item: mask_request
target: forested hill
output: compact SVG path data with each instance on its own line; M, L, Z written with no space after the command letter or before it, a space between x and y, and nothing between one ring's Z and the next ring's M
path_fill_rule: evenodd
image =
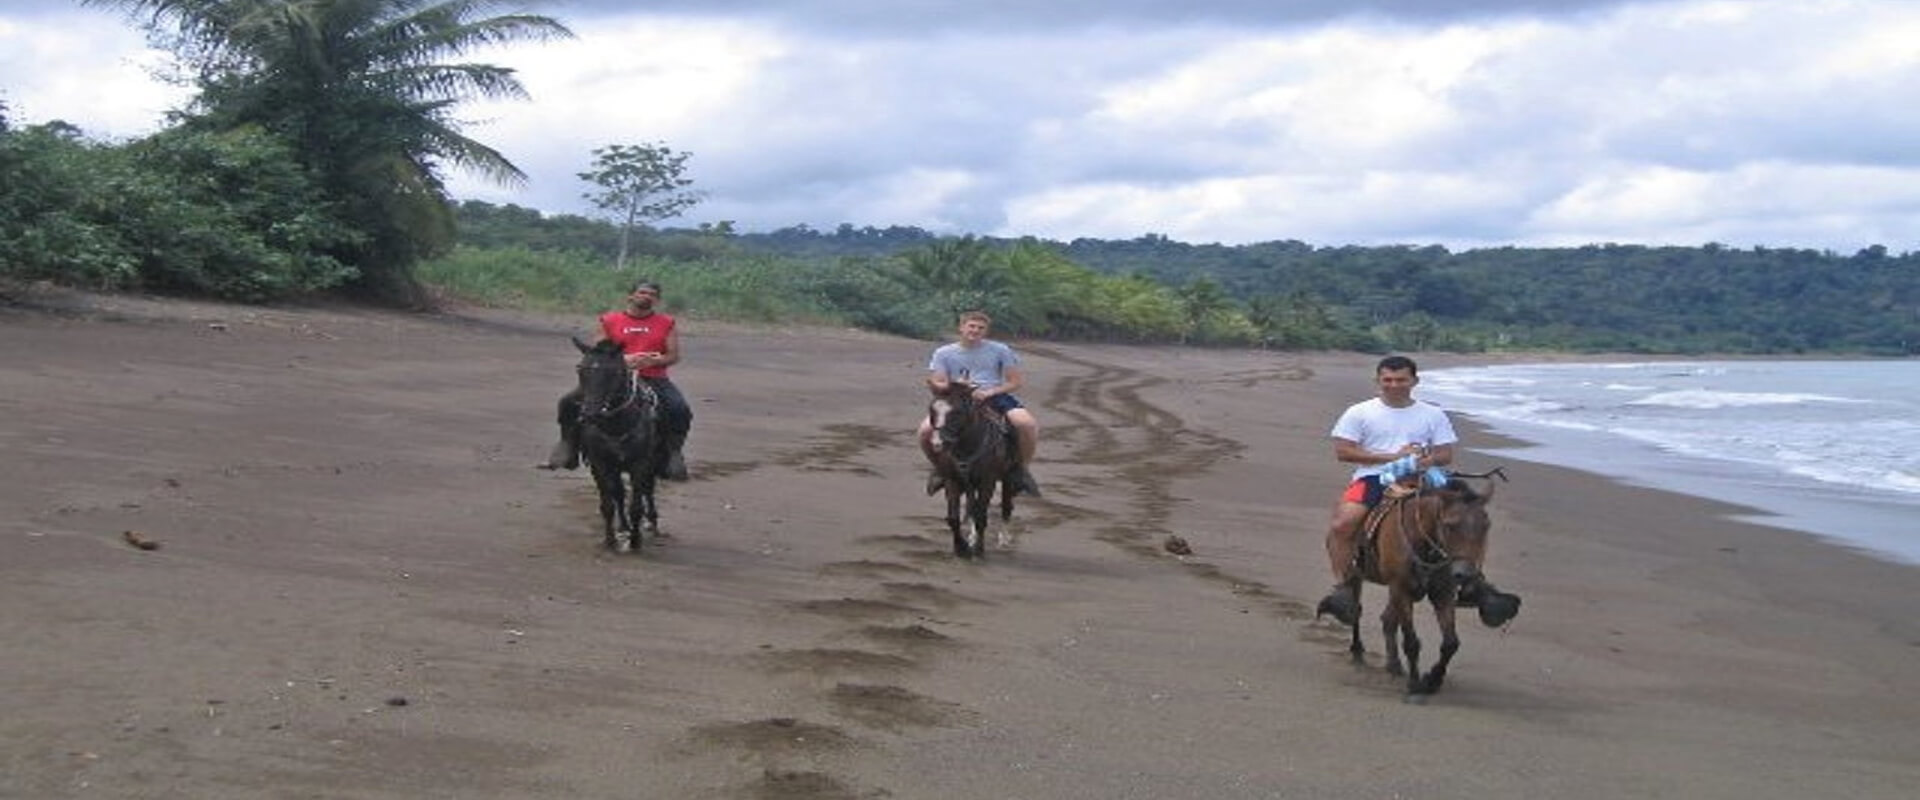
M1920 255L1870 247L1850 255L1805 249L1599 245L1575 248L1495 248L1452 252L1440 246L1317 247L1293 240L1236 245L1182 243L1156 234L1128 240L1019 241L965 236L974 249L1009 252L1039 246L1094 274L1144 280L1166 287L1171 302L1195 305L1185 313L1191 321L1229 310L1239 321L1209 329L1236 332L1213 340L1230 345L1247 329L1266 345L1475 350L1524 348L1662 353L1807 353L1920 354ZM841 227L828 232L800 225L767 233L738 233L724 229L650 231L651 246L667 254L686 253L696 240L703 251L810 262L864 263L884 272L885 265L970 252L941 245L957 241L913 227ZM524 231L500 216L510 210L469 203L462 210L462 241L485 246L532 240L561 229L575 246L612 238L611 229L580 218L520 218ZM1209 326L1195 324L1181 340L1207 344ZM991 277L992 267L969 269Z
M1879 245L1848 255L1804 249L1599 245L1575 248L1498 248L1452 252L1440 246L1316 247L1292 240L1241 245L1191 244L1151 235L1129 240L1082 239L1048 243L1072 261L1107 274L1140 274L1175 287L1209 280L1242 305L1279 307L1314 299L1368 326L1432 327L1442 339L1448 330L1496 337L1494 344L1644 351L1773 352L1847 351L1886 354L1920 354L1920 253L1890 254ZM916 228L857 229L844 225L833 233L797 228L738 237L745 247L818 256L887 254L923 245L938 238Z

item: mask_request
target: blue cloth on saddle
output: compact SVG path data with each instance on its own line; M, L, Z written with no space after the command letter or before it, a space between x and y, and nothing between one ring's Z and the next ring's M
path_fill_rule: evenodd
M1376 476L1381 485L1390 485L1420 472L1418 465L1418 457L1414 455L1407 455L1383 465L1382 470ZM1438 466L1427 468L1420 477L1427 488L1440 488L1446 485L1450 478L1447 472Z

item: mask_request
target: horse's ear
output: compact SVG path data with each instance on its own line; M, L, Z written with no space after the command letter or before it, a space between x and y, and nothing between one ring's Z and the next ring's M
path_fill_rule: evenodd
M1484 506L1492 499L1493 491L1493 486L1490 481L1485 490L1476 489L1472 484L1465 480L1456 477L1449 480L1446 489L1457 496L1460 501L1470 506Z
M584 342L577 336L569 336L575 347L584 355L593 351L593 347Z

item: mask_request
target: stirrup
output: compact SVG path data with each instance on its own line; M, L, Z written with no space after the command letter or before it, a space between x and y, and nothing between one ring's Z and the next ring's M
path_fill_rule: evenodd
M1320 601L1316 609L1316 619L1323 615L1331 615L1346 627L1357 627L1359 619L1359 612L1357 594L1345 585L1338 587Z
M1019 493L1037 497L1043 496L1037 482L1025 466L1018 466L1013 470L1011 483Z

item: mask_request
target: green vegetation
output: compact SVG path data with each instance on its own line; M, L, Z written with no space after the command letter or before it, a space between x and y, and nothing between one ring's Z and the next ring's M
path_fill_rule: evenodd
M649 258L633 270L686 286L672 292L676 307L708 315L745 319L830 321L916 336L940 336L957 308L984 307L996 314L996 328L1019 336L1122 342L1349 350L1555 350L1654 353L1833 353L1909 355L1920 351L1920 257L1871 246L1851 256L1801 249L1605 245L1570 249L1500 248L1453 253L1439 246L1316 248L1293 240L1236 246L1184 244L1157 235L1126 241L1076 240L1072 243L937 236L912 227L860 228L844 225L829 234L800 226L762 234L736 234L724 229L648 230L636 247ZM613 227L570 215L547 217L527 209L468 202L458 207L462 240L480 251L520 245L532 254L574 248L581 270L606 261L618 236ZM607 287L557 306L587 312L619 297L621 279L608 279ZM500 302L540 292L494 290L486 296Z
M193 241L179 243L187 259L148 255L136 274L123 262L90 267L102 284L159 290L196 289L225 297L260 299L339 284L366 298L406 304L420 299L412 270L419 261L448 251L455 233L438 165L449 164L510 185L525 180L521 171L498 152L461 134L454 115L460 101L526 96L509 68L450 60L481 46L571 36L570 31L553 19L529 14L486 15L500 4L487 0L87 0L85 4L122 9L140 20L153 40L171 47L199 90L192 105L161 138L249 136L254 149L275 151L276 168L253 184L244 171L231 173L226 188L292 202L294 189L312 199L339 235L324 235L297 220L298 230L255 234L271 250L228 254L241 260L264 254L291 260L292 280L273 275L229 285L225 275L198 275L213 232L170 229L164 213L136 237L177 231ZM153 145L143 142L112 150L111 156Z

